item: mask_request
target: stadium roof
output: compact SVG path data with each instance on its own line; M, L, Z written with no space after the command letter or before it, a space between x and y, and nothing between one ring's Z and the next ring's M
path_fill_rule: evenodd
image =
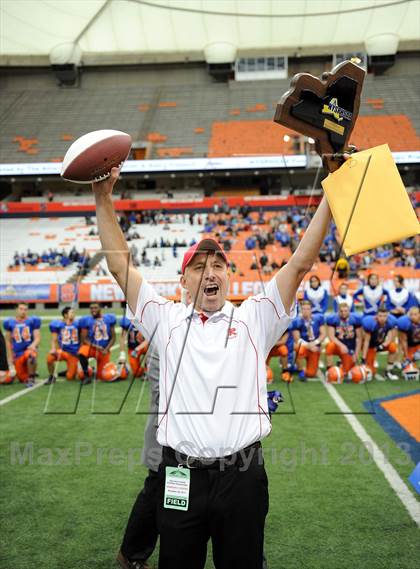
M383 55L400 50L419 49L420 27L420 2L416 0L257 0L144 0L3 0L0 4L0 65L48 65L51 61L56 63L81 62L88 65L206 60L211 63L231 61L237 56L270 55L312 55L336 52L366 50L372 55Z

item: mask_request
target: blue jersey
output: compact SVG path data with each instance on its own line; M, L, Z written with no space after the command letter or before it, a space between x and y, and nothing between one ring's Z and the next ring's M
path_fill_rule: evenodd
M63 320L55 320L50 323L49 328L52 333L56 333L59 346L61 349L73 355L77 355L80 345L80 320L76 320L70 324L66 324Z
M399 330L407 334L407 342L409 347L418 346L420 343L420 323L416 324L407 316L402 316L397 319L397 326Z
M140 332L132 326L131 321L126 317L120 318L120 324L123 329L128 331L127 339L128 349L135 349L143 340L142 338L139 343L138 339Z
M292 325L292 330L296 330L299 331L301 337L304 341L311 342L315 340L320 337L321 328L325 323L324 316L320 315L313 315L310 320L306 320L302 317L299 317L293 320Z
M113 327L116 323L116 317L112 314L106 314L100 317L96 318L90 315L83 317L80 321L80 328L88 330L88 339L91 344L104 348L108 345L111 337Z
M380 325L376 318L372 316L367 316L362 319L362 323L363 329L367 332L371 334L369 346L371 348L376 348L382 344L383 344L389 331L397 327L397 320L393 315L388 315L387 319L384 325L380 327Z
M312 314L325 314L328 308L329 296L326 290L321 286L316 289L309 287L304 291L304 299L310 301L312 308Z
M20 357L34 340L33 331L41 328L41 320L39 317L33 316L22 320L11 318L5 320L3 325L5 330L11 333L12 341L12 348L15 359L16 358Z
M336 338L342 342L347 347L350 352L354 352L356 345L356 331L361 325L361 320L359 316L351 313L347 320L342 320L338 314L333 314L327 317L327 325L335 328L335 332Z

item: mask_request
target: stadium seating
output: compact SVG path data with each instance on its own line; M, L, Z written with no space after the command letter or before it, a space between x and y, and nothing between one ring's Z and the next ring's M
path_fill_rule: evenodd
M0 162L25 162L60 161L72 140L88 131L104 128L118 128L131 134L134 140L148 140L153 142L151 158L216 156L235 154L292 152L292 147L283 143L281 130L272 124L275 106L279 98L289 86L290 79L277 81L246 82L222 84L145 86L120 88L59 90L52 88L40 92L24 91L3 91L0 106L2 128L0 136ZM420 74L383 77L366 77L359 121L354 138L359 146L385 141L389 142L392 150L417 150L420 146L420 117L418 113ZM224 143L224 133L228 137Z
M64 269L41 265L29 268L20 267L12 270L7 269L13 261L14 252L26 253L27 249L39 254L48 249L56 249L68 251L75 245L79 251L84 247L91 256L101 248L98 236L88 236L92 226L86 226L84 218L34 218L32 219L24 219L2 220L2 242L7 243L7 247L2 247L0 258L0 284L47 283L65 283L77 270L77 265L70 265Z

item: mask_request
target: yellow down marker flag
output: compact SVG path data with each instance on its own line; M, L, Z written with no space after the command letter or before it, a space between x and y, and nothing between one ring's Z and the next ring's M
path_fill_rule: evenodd
M419 223L389 148L387 144L353 154L340 168L328 176L322 183L334 219L341 237L346 255L352 255L384 244L401 240L419 233Z

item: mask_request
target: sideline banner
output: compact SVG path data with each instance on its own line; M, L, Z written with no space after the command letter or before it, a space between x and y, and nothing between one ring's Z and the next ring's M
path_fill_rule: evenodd
M109 278L102 278L94 282L86 283L45 284L0 285L0 303L14 303L19 301L70 304L74 303L107 302L124 302L124 295L116 282ZM262 275L262 281L255 275L240 276L234 273L231 277L228 296L229 300L242 300L249 296L264 292L263 287L276 273L269 275ZM364 278L371 272L377 273L386 288L392 288L392 275L401 274L405 279L405 284L411 292L418 293L420 281L417 270L404 267L379 266L365 273ZM320 277L322 284L330 295L334 295L342 281L335 274L332 284L330 280L332 269L325 264L320 264L307 274L302 284L300 292L302 292L311 275L315 274ZM160 281L154 281L150 279L149 283L154 286L158 294L170 299L179 300L180 296L180 290L179 279ZM347 279L350 290L354 292L363 282L359 279Z
M0 302L17 302L21 301L34 302L57 302L57 285L43 284L19 284L15 285L11 284L0 285Z

